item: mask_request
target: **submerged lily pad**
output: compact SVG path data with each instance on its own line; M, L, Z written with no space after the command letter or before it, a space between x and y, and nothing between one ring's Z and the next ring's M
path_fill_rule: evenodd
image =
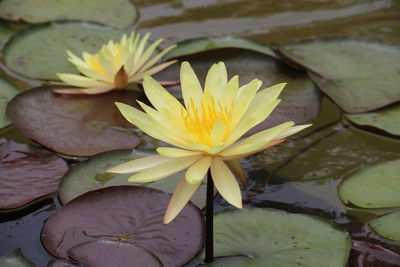
M198 76L200 81L204 81L207 73L211 65L220 61L224 61L228 71L228 76L239 75L240 83L242 85L252 80L257 78L263 81L262 89L278 83L286 82L287 84L281 95L282 102L278 106L267 119L250 132L251 133L265 129L287 121L294 121L298 124L302 124L310 122L317 116L320 106L320 94L306 74L302 71L295 70L289 67L279 60L258 52L244 49L230 48L221 48L190 55L187 55L176 58L180 61L189 61ZM156 75L158 80L179 80L179 64L175 64ZM177 95L181 94L180 87L175 87L169 88L172 92Z
M77 246L93 240L107 240L122 241L146 250L153 254L166 266L181 266L195 256L202 246L203 240L203 217L199 209L190 202L172 222L167 225L163 224L163 217L171 195L154 189L132 186L116 186L89 192L73 200L65 205L54 215L47 220L42 231L42 241L47 250L55 256L66 259L70 250ZM98 243L91 248L99 249L100 244ZM119 246L117 242L112 246ZM148 257L147 253L142 256ZM127 253L131 253L129 249Z
M380 217L369 222L369 224L375 232L388 239L394 240L396 241L400 241L400 211L399 211Z
M210 38L207 37L203 38L198 38L186 40L178 43L176 48L169 52L164 58L167 60L173 58L179 57L205 51L210 50L221 48L242 48L251 50L255 51L274 57L279 57L273 51L270 47L263 43L246 39L230 37Z
M233 256L236 257L227 257L205 265L206 266L227 266L231 267L240 266L279 266L301 266L314 267L327 266L331 267L338 266L345 266L350 253L351 241L349 234L341 230L336 229L331 223L308 215L292 214L272 209L246 209L218 213L214 219L214 253L216 257Z
M59 197L62 203L65 204L78 196L90 191L110 186L121 185L136 185L128 181L128 178L133 174L121 174L107 173L106 170L112 167L134 159L150 155L150 153L146 153L135 150L131 151L113 151L104 153L96 156L86 161L73 166L69 173L63 177L59 190ZM177 173L166 178L150 183L146 183L142 185L168 192L174 192L176 186L182 177L182 173ZM198 190L191 199L192 202L202 209L205 206L206 202L206 184L204 183Z
M23 254L22 253L21 249L17 249L1 256L0 257L0 266L3 267L33 267L35 266L32 262L25 258Z
M16 21L25 21L31 23L40 23L57 20L83 20L101 23L118 28L125 28L131 25L134 21L136 17L136 9L130 0L115 0L111 1L105 0L87 0L83 1L77 0L60 1L48 0L5 0L0 2L0 18Z
M7 67L16 72L24 76L36 79L57 80L56 73L79 73L74 65L67 60L67 50L71 51L77 55L81 56L82 50L91 53L95 53L105 44L110 40L119 40L122 34L121 32L109 28L87 23L56 23L52 24L41 25L30 28L15 35L6 46L4 50L3 60Z
M28 145L16 143L12 141L8 142L0 146L0 210L17 208L27 204L35 200L53 193L57 190L61 179L68 169L67 165L62 159L46 150Z
M353 123L362 127L368 128L367 130L371 128L375 130L381 131L392 136L400 137L400 123L399 125L400 117L400 104L395 106L391 107L381 110L374 112L359 114L347 114L346 117Z
M118 149L132 149L141 142L139 139L132 135L114 128L115 127L131 127L132 125L124 119L115 106L114 102L123 102L131 105L134 104L138 94L132 91L115 91L104 94L96 95L63 95L55 94L51 92L52 87L43 87L29 90L15 97L9 104L7 108L7 114L14 124L27 137L57 152L68 155L83 156L89 156L106 151Z
M10 122L6 115L5 116L6 107L9 101L16 95L20 92L18 88L13 84L4 78L0 76L0 128L2 128L10 124Z
M293 62L309 70L310 76L320 89L336 102L342 109L349 113L368 112L388 105L392 103L400 101L400 90L397 89L400 82L400 46L373 40L352 38L322 38L295 43L278 49L278 53L291 62Z
M13 34L13 32L10 28L0 21L0 51L1 51L6 43ZM1 1L0 3L1 5Z
M400 169L400 160L396 160L367 167L355 173L344 180L339 188L339 193L340 197L345 204L350 204L364 208L383 208L400 206L400 175L399 177Z

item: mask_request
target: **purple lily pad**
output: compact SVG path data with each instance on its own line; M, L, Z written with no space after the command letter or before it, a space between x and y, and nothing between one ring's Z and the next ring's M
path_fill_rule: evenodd
M63 95L52 93L51 88L42 87L29 90L15 97L9 104L7 108L7 114L17 128L27 137L45 146L50 149L63 154L79 156L90 156L103 152L118 149L132 149L140 143L140 139L132 135L121 131L116 128L121 127L133 127L122 116L115 106L113 102L121 102L134 105L139 93L125 90L96 95Z
M180 266L187 262L197 254L202 247L203 242L204 224L201 211L190 202L172 222L166 225L162 224L164 213L172 194L149 188L133 186L115 186L92 191L80 196L63 206L55 215L51 216L45 224L41 234L42 241L47 250L56 257L68 259L68 251L73 252L72 248L93 240L105 239L129 243L136 247L142 248L153 254L166 266ZM99 243L92 246L98 251Z
M51 194L57 191L61 179L68 170L68 167L65 161L56 155L46 150L29 145L16 143L12 141L8 142L0 146L0 210L13 209L23 206L35 200Z

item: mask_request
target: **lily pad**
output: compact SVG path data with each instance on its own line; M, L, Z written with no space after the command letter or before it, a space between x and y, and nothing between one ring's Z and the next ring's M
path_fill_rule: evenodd
M7 67L16 72L24 76L35 79L54 80L58 79L55 73L79 73L74 65L67 60L67 55L66 51L69 50L78 55L81 55L82 51L93 53L97 52L102 46L110 40L119 40L123 33L112 29L94 24L84 23L56 23L41 25L29 28L13 36L6 46L4 50L3 60ZM78 7L81 8L79 3Z
M131 105L135 103L138 93L126 90L97 95L61 95L52 93L52 87L42 87L29 90L15 97L9 104L7 108L7 114L14 124L27 137L57 152L68 155L83 156L89 156L106 151L118 149L132 149L141 142L139 139L132 135L114 128L115 127L132 127L122 116L115 106L113 102L123 102Z
M93 240L107 240L122 241L144 249L152 253L166 266L181 266L195 256L202 247L203 239L203 217L199 209L190 202L172 222L167 225L163 224L163 217L170 198L171 194L145 187L127 186L116 186L89 192L73 200L65 205L54 215L47 220L42 231L42 241L47 250L56 257L67 259L69 250L77 246ZM96 252L100 244L95 244ZM143 254L144 258L148 256Z
M214 49L223 48L240 48L247 49L255 51L274 57L279 58L271 48L265 44L260 42L246 39L230 37L226 37L214 38L205 37L203 38L198 38L186 40L178 43L176 48L171 51L165 56L165 60L169 60L169 59L183 56Z
M157 257L145 249L125 242L115 241L101 239L99 240L93 240L83 244L74 247L68 251L68 254L71 259L84 265L85 266L122 266L141 267L145 266L158 267L164 267L164 266Z
M380 235L386 238L391 240L400 241L400 211L399 211L380 217L369 222L369 224L373 230L379 234Z
M289 45L282 48L278 49L278 53L291 62L296 64L309 70L310 76L320 89L332 99L345 111L349 113L355 113L366 112L381 108L390 104L400 101L400 92L397 87L400 82L400 46L373 40L357 38L324 38L305 41Z
M115 0L111 1L105 0L87 0L83 1L75 0L58 1L48 0L5 0L0 2L0 17L7 20L20 21L20 20L31 23L40 23L57 20L82 20L96 22L108 25L117 28L125 28L129 26L134 22L137 13L134 5L128 0Z
M33 267L35 266L32 262L25 258L23 254L22 253L21 249L17 249L1 256L0 257L0 266L3 267Z
M59 190L59 197L62 203L65 204L78 196L90 191L110 186L123 185L135 185L127 180L133 174L118 174L108 173L105 171L111 167L116 166L130 160L150 155L150 153L141 152L136 150L132 151L113 151L104 153L96 156L86 161L73 166L69 173L63 177ZM182 172L151 183L141 184L149 187L168 192L174 192L175 188L182 176ZM193 196L191 201L199 207L202 208L206 205L206 184L204 183Z
M398 123L400 120L400 105L395 105L397 106L390 107L379 111L361 114L347 114L346 117L348 119L353 123L364 128L369 129L375 130L382 131L386 134L397 137L400 137L400 124Z
M349 262L349 266L370 267L395 267L399 266L400 259L400 255L393 252L378 245L362 241L353 241L353 245L351 253Z
M13 31L7 26L4 23L0 22L0 51L1 51L6 43L13 34ZM1 5L1 1L0 3Z
M6 107L9 101L16 95L20 92L18 88L13 84L4 78L0 76L0 128L2 128L10 124L10 123L9 119L5 116Z
M289 67L279 60L258 52L245 49L231 48L221 48L190 55L187 55L176 58L180 61L189 61L198 76L200 81L204 81L207 73L211 65L220 61L224 61L227 68L229 77L235 75L239 75L241 85L249 82L257 78L263 81L262 89L278 83L286 82L287 84L281 95L282 102L278 106L267 119L249 133L253 133L288 121L295 121L296 124L304 124L310 122L317 116L320 106L320 96L318 91L307 75L302 71L295 70ZM159 80L179 80L179 64L174 64L167 69L154 76ZM180 86L169 88L174 94L179 96L181 92Z
M206 266L227 266L231 267L240 266L279 266L301 266L314 267L327 266L331 267L338 266L345 266L351 249L351 240L348 233L337 229L330 223L321 219L307 215L292 214L272 209L245 209L218 213L214 219L214 253L216 257L227 257L205 265Z
M23 206L35 200L54 193L58 187L61 179L68 169L67 165L62 159L46 150L28 145L16 143L12 141L8 142L0 146L0 210L13 209Z
M394 160L396 161L391 161L380 164L369 166L361 170L346 178L339 187L339 193L340 197L345 204L349 204L364 208L384 208L400 206L400 175L399 177L400 169L400 160Z
M52 260L48 263L46 267L77 267L79 266L65 260L55 259Z

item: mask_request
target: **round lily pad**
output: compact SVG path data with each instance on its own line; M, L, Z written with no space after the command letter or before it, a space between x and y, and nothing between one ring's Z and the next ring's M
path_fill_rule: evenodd
M68 251L68 254L71 259L84 265L85 266L122 266L141 267L145 266L158 267L165 267L156 256L143 248L135 246L129 243L124 242L101 239L99 240L94 240L75 246Z
M0 2L0 17L7 20L20 21L20 20L31 23L40 23L57 20L82 20L96 22L112 26L118 28L125 28L131 25L134 21L136 17L136 9L130 0L115 0L111 1L105 0L84 0L86 1L72 0L57 1L51 0L5 0Z
M55 259L52 260L48 263L46 267L77 267L79 266L65 260Z
M373 230L379 234L380 235L386 238L391 240L400 241L400 211L399 211L380 217L369 222L369 224Z
M52 93L52 87L42 87L29 90L15 97L9 104L7 108L7 115L23 134L29 138L57 152L68 155L83 156L89 156L106 151L118 149L132 149L141 142L139 139L131 134L119 130L115 127L131 127L131 124L125 120L115 106L114 102L123 102L131 105L134 104L138 94L132 91L125 90L121 91L115 91L104 94L96 95L61 95Z
M199 209L190 202L172 222L166 225L162 223L164 214L172 194L144 187L130 186L116 186L89 192L73 200L65 205L54 215L47 220L42 231L41 239L47 250L56 257L67 259L69 250L77 246L93 240L107 240L122 241L144 249L155 255L165 266L181 266L195 256L202 247L203 239L203 217ZM98 251L100 243L91 246ZM148 257L147 253L142 256ZM131 253L129 249L126 253Z
M10 28L0 21L0 51L1 51L6 43L13 34L13 32ZM1 1L0 4L1 6Z
M68 50L80 56L83 50L90 53L95 53L105 44L110 40L120 40L122 33L113 29L93 24L92 23L59 23L40 25L25 30L13 36L4 49L3 60L7 67L16 72L24 76L36 79L54 80L58 80L56 73L78 73L76 67L67 60L68 56L66 51Z
M2 128L10 124L10 120L6 117L5 113L6 107L9 101L16 95L20 92L18 88L13 84L4 78L0 76L0 128Z
M214 218L214 255L221 258L204 266L227 266L232 267L241 266L295 266L319 267L323 265L331 267L338 266L345 266L348 259L351 247L351 240L349 234L341 230L336 229L332 224L321 219L307 215L294 214L272 209L246 209L225 212L217 214Z
M189 61L198 76L200 81L204 81L208 71L212 64L222 61L226 63L229 79L234 75L239 75L239 81L241 86L256 78L263 81L262 89L279 83L288 83L280 97L282 101L267 119L250 132L251 133L275 126L281 123L289 121L293 121L297 124L304 124L313 120L318 114L320 106L320 96L318 91L307 75L302 71L295 70L289 67L279 60L264 54L246 49L232 48L220 48L176 58L180 61ZM156 79L161 80L179 80L179 64L174 64L167 69L155 75ZM178 97L181 92L180 86L167 88Z
M255 51L274 57L279 57L273 51L270 47L263 43L246 39L230 37L211 38L207 37L198 38L186 40L181 42L177 44L177 47L170 51L164 58L167 60L174 58L214 49L223 48L240 48L247 49Z
M345 204L349 204L364 208L384 208L400 206L400 175L399 177L400 169L400 160L396 160L370 166L363 169L346 178L339 187L339 196Z
M81 195L89 191L111 186L122 185L135 185L127 180L133 174L121 174L107 173L106 170L112 167L137 158L152 155L149 153L141 152L137 150L132 151L114 151L106 152L91 158L87 161L77 164L64 176L58 191L60 200L64 204ZM183 173L178 173L166 178L150 183L141 184L149 187L168 192L174 192L176 186L182 177ZM204 207L206 203L206 185L204 182L190 200L200 208Z
M0 257L0 266L3 267L35 267L35 266L32 262L25 258L23 254L22 253L21 249L17 249L1 256Z
M278 49L278 53L288 60L309 70L311 77L318 87L332 99L345 111L349 113L358 113L371 111L391 104L400 101L400 91L398 87L400 80L399 69L400 71L400 46L373 40L357 38L324 38L305 41L289 45L282 48Z
M362 241L353 241L352 251L351 252L349 262L349 266L375 267L396 267L400 261L400 255L393 252L378 245Z
M46 150L28 145L16 143L12 141L8 142L0 146L0 210L13 209L20 207L38 199L53 193L57 190L61 179L68 169L68 167L64 160Z
M353 123L368 130L370 129L375 130L382 131L386 134L393 136L400 137L400 124L398 123L400 120L400 105L395 105L397 106L390 107L379 111L360 114L347 114L346 117L348 119Z

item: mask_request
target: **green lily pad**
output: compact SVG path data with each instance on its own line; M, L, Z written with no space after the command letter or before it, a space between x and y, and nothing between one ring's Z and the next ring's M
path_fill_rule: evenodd
M5 0L0 2L0 17L7 20L20 21L20 20L31 23L40 23L61 20L82 20L101 23L107 25L117 28L125 28L133 24L137 14L135 6L128 0L115 0L111 1L105 0L87 0L83 1L75 0L65 0L61 1L45 0Z
M371 129L381 131L392 136L400 137L400 123L399 125L400 117L400 104L395 106L391 107L381 110L374 112L359 114L346 114L346 118L350 120L353 123L359 126L367 129Z
M400 101L400 92L397 87L400 82L400 46L373 40L353 38L321 38L292 44L278 49L278 53L291 62L296 64L309 70L310 76L320 89L332 99L345 111L349 113L358 113L371 111L391 104Z
M176 48L169 52L164 58L166 60L173 58L179 57L209 50L221 48L240 48L247 49L255 51L274 57L279 58L271 48L265 44L260 42L246 39L230 37L226 37L214 38L202 37L204 38L198 38L186 40L178 43Z
M0 22L0 51L1 51L6 43L13 34L13 31L7 26L4 23Z
M2 128L10 124L10 122L6 115L5 116L6 107L9 101L16 95L20 92L18 88L13 84L4 78L0 76L0 128Z
M240 266L299 266L316 267L325 266L330 267L346 265L351 247L351 240L349 234L341 230L336 229L332 224L324 220L307 215L294 214L272 209L245 209L218 213L214 219L214 253L215 257L233 256L237 257L227 257L205 265L206 266L227 266L231 267Z
M247 83L257 78L263 81L262 89L278 83L286 82L287 84L281 95L282 102L278 106L266 120L253 129L248 133L253 133L289 121L293 121L297 124L303 124L311 122L318 114L320 106L320 96L318 91L307 75L302 71L295 70L289 67L279 60L258 52L252 51L247 49L231 48L221 48L175 58L181 61L189 61L200 81L204 81L207 73L212 64L222 61L225 62L228 72L228 76L239 75L240 85ZM179 80L179 72L180 64L174 64L167 69L155 75L156 79L161 80ZM180 85L168 88L172 93L179 97L181 93Z
M339 187L339 196L345 204L349 204L364 208L384 208L400 206L400 175L399 177L400 169L400 160L396 160L375 165L369 166L361 170L346 178Z
M380 217L369 222L369 224L375 232L384 237L391 240L400 241L400 211L399 211Z
M23 254L22 253L21 249L17 249L1 256L0 257L0 266L3 267L35 267L35 266L32 262L25 258Z
M65 205L46 221L41 235L41 239L46 249L56 257L68 259L68 254L74 251L80 254L79 249L99 251L102 244L98 243L79 248L78 246L94 240L100 240L121 241L146 250L154 255L166 266L181 266L194 257L203 246L204 224L203 216L200 210L189 202L179 215L169 224L163 224L164 214L172 194L149 188L133 186L114 186L92 191L78 197ZM124 248L122 252L130 254L132 250ZM137 256L148 258L148 253ZM112 247L119 244L113 243ZM105 244L106 248L111 244Z
M83 50L90 53L95 53L106 43L110 40L120 40L122 33L112 29L94 24L84 23L58 23L53 24L39 25L35 27L29 28L13 36L13 37L6 46L4 50L3 60L7 67L16 72L24 76L35 79L54 80L58 79L55 73L79 73L74 65L67 60L67 49L80 56Z
M130 160L150 155L150 153L141 152L136 150L132 151L113 151L104 153L91 158L87 162L82 162L74 166L67 175L64 176L59 189L59 197L62 203L65 204L75 198L89 191L111 186L122 185L135 185L127 180L133 174L120 174L106 173L106 170L111 167L116 166ZM179 173L166 178L151 183L143 184L143 185L160 190L173 193L176 186L183 174ZM202 209L206 205L206 184L203 184L191 199L192 202Z
M41 88L32 89L20 94L11 101L7 108L7 114L17 128L27 137L55 151L66 155L83 156L91 156L102 152L119 149L132 149L140 143L139 139L133 135L119 130L113 127L132 127L132 125L124 119L113 102L123 102L131 105L135 103L138 93L126 90L109 92L109 93L97 95L62 95L56 94L51 91L55 87L39 87Z

